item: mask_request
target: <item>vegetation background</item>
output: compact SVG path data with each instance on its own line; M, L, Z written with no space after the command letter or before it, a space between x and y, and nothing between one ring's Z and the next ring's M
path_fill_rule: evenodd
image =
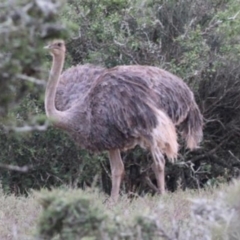
M214 187L238 177L240 172L240 95L240 43L240 0L234 0L76 0L8 0L0 2L0 178L3 194L28 195L31 189L52 188L63 186L83 188L96 187L102 192L109 193L111 187L109 165L106 154L94 155L78 149L67 135L49 126L44 114L43 101L44 89L52 58L42 49L48 40L54 38L66 38L68 51L66 67L78 64L91 63L111 67L123 64L141 64L158 66L176 74L184 79L194 92L197 101L204 116L204 139L199 150L190 152L182 146L177 164L167 164L166 183L169 191ZM131 196L155 194L149 183L156 184L150 167L151 156L137 147L134 151L123 153L126 171L121 192ZM147 227L159 229L155 223ZM56 201L49 195L50 202ZM134 229L135 224L127 230ZM182 239L177 237L168 239Z
M79 150L65 134L48 126L44 116L43 101L44 89L51 61L50 56L44 52L43 47L47 40L56 37L66 38L68 51L66 67L78 64L91 63L111 67L122 64L142 64L158 66L176 74L184 79L195 93L196 99L204 116L204 140L199 150L190 153L183 145L179 155L178 164L167 164L167 188L171 191L181 188L199 188L228 181L239 175L240 163L239 139L240 131L240 83L239 78L240 72L239 61L240 47L239 43L240 33L240 3L235 0L182 0L178 1L170 0L143 1L137 0L85 0L51 1L37 0L33 1L21 0L5 1L0 6L0 32L1 36L0 45L1 49L0 60L0 116L1 120L0 141L0 157L1 161L0 178L4 191L18 194L27 192L31 189L50 188L64 184L83 188L93 183L108 194L110 190L109 164L105 154L95 156ZM126 170L122 192L142 194L155 191L149 187L149 181L155 184L150 167L151 158L149 154L139 149L123 154ZM22 171L10 171L9 165L24 167L16 169Z

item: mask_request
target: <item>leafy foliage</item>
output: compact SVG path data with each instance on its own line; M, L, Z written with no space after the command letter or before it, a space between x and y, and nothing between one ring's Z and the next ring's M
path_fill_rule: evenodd
M2 166L0 178L4 192L12 192L16 194L27 194L30 189L40 189L41 187L50 188L66 185L74 187L79 187L84 188L96 184L101 186L101 179L97 178L101 171L101 165L105 159L104 156L94 156L89 154L83 150L81 151L77 150L73 142L63 133L50 127L47 131L42 132L34 131L24 136L13 134L0 133L0 143L2 148L1 153L1 166ZM10 165L22 167L13 171L3 168Z
M61 22L68 23L68 26L77 25L79 29L73 28L74 37L67 41L68 53L67 65L89 62L110 67L121 64L148 64L162 67L182 77L192 88L205 119L204 140L200 149L190 152L183 147L180 151L179 160L175 165L167 164L166 185L171 192L179 188L198 188L208 185L214 185L239 175L239 153L240 115L239 109L240 95L239 44L240 8L239 0L207 0L168 1L160 0L155 1L101 0L68 0L57 15L58 4L54 2L36 0L31 2L20 0L11 5L5 3L0 9L2 18L0 27L8 32L0 41L1 50L0 59L0 102L1 116L7 116L21 126L28 120L30 126L45 122L43 115L42 88L35 85L43 75L41 68L43 57L42 47L43 39L60 36ZM28 166L28 171L24 173L1 170L1 178L5 191L27 192L29 188L51 187L66 184L78 186L92 185L92 181L109 194L111 186L109 174L110 170L105 155L93 156L77 149L68 137L50 127L46 132L31 132L22 137L10 134L3 129L0 133L1 163ZM122 155L126 168L122 191L140 194L154 193L155 180L150 167L151 157L148 153L135 149ZM9 106L14 106L14 110L8 111ZM35 115L41 116L36 120Z
M109 211L99 200L102 196L96 192L84 192L80 190L55 189L53 192L45 191L38 193L38 197L43 207L43 211L38 222L38 236L42 239L124 239L141 239L182 240L188 240L193 239L200 240L211 239L215 240L235 239L239 239L239 196L240 186L238 181L230 186L225 186L223 189L229 188L224 194L221 191L215 195L217 200L211 199L207 199L207 192L205 192L205 198L196 198L192 199L188 206L188 210L182 219L178 214L179 206L176 201L182 193L178 192L175 197L173 194L168 200L162 201L166 203L163 205L159 199L152 199L148 196L142 199L134 200L138 202L129 203L124 198ZM176 207L174 212L170 211L172 201ZM184 204L187 199L181 199L182 207ZM118 210L120 203L124 204ZM168 214L170 219L167 219ZM175 201L172 200L176 197Z
M44 81L38 80L42 77L42 72L41 68L43 56L43 40L55 37L59 37L64 35L64 28L62 24L58 22L57 12L59 8L59 4L55 1L37 0L32 1L26 0L15 0L13 1L6 1L0 5L0 46L1 50L0 57L0 86L1 90L0 99L0 116L2 120L7 115L9 106L13 106L23 98L30 90L33 95L40 96L38 93L40 88L33 84L44 85Z
M182 147L179 158L180 162L176 165L167 165L167 181L168 189L174 190L180 187L198 188L207 184L216 184L222 181L226 181L239 174L239 151L238 151L240 115L238 106L240 101L239 87L239 46L238 42L240 17L239 1L191 1L149 1L141 2L137 1L118 1L122 11L115 5L116 1L103 2L94 1L98 8L94 8L93 2L84 1L80 7L75 0L70 2L65 10L70 21L76 21L79 25L79 35L68 44L73 63L79 63L90 62L107 66L114 66L120 64L146 64L160 66L182 77L190 86L193 90L205 119L204 139L201 149L191 153ZM154 179L150 167L151 157L142 151L135 150L135 152L123 155L126 167L125 182L124 189L134 190L140 193L149 190L149 178L154 184ZM109 9L110 2L114 7ZM106 182L103 186L110 186Z
M89 198L83 196L81 197L73 191L74 194L70 194L65 191L55 191L55 193L50 195L45 191L45 196L41 198L41 202L43 206L46 211L44 211L39 223L39 231L44 238L51 239L55 235L60 233L62 239L75 239L77 235L79 240L87 234L91 236L96 235L102 223L105 219L104 213L94 206L93 207L92 203Z

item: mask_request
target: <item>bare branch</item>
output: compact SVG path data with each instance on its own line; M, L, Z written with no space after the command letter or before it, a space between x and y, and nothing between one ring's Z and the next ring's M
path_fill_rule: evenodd
M0 163L0 168L3 168L7 170L15 171L25 173L29 171L29 170L34 168L32 165L28 166L23 166L21 167L12 165L4 164Z
M183 40L185 38L191 28L191 27L194 23L196 21L196 17L192 19L188 25L186 29L184 34L182 36Z
M228 151L233 158L239 162L240 162L240 159L235 156L230 149L229 151Z
M22 80L28 81L33 83L36 84L45 86L46 84L46 82L42 80L41 80L31 77L28 76L23 74L19 74L16 76Z
M233 17L229 17L228 20L235 20L240 12L239 10Z
M44 125L33 125L35 126L26 125L22 127L12 127L2 126L4 127L4 131L5 129L8 133L8 131L23 132L28 132L36 130L39 131L46 131L49 125L48 121L47 123L46 121Z

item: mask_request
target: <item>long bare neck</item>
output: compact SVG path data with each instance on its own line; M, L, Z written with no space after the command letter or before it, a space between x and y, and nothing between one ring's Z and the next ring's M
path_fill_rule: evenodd
M51 69L48 82L47 85L45 95L45 108L46 114L50 119L54 121L55 124L64 127L64 124L67 123L66 117L65 113L57 110L55 106L55 101L56 91L59 79L63 68L65 56L62 53L61 55L53 56L53 60Z

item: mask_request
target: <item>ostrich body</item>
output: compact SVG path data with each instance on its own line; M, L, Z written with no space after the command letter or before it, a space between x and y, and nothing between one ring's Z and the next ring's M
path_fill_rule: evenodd
M133 148L137 145L149 150L153 157L153 168L157 181L159 193L164 193L165 189L164 172L165 163L164 154L172 161L177 157L178 147L175 125L179 125L180 130L190 149L196 148L202 137L202 116L195 102L193 94L186 84L179 78L166 71L155 67L134 65L135 66L120 66L109 69L87 65L72 67L61 74L63 68L65 56L65 46L63 41L55 40L48 47L53 58L52 66L45 96L45 108L47 116L52 119L56 126L66 131L80 147L95 152L108 150L112 177L112 184L111 197L115 202L118 198L121 180L124 170L123 162L120 155L120 151Z

